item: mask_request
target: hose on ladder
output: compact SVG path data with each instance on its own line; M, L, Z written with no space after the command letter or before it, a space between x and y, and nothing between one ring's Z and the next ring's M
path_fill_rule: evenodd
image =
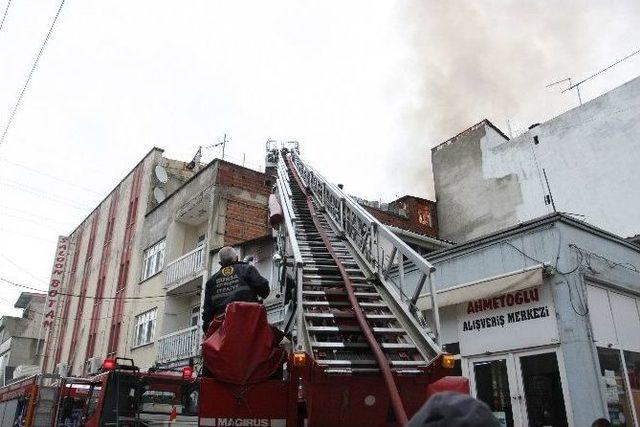
M317 218L317 214L312 202L308 189L304 186L290 155L287 155L287 161L290 169L296 181L306 198L306 202L311 214L311 217L321 237L323 242L337 266L346 289L349 301L353 308L358 323L375 357L377 363L383 375L386 387L389 394L394 414L401 427L407 425L408 419L396 384L388 361L374 335L358 302L353 289L353 284L347 273L343 264L337 256L328 236Z

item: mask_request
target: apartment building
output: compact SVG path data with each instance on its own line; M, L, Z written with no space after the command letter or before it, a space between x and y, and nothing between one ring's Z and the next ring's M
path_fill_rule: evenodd
M39 359L38 354L41 348L42 342L39 336L46 294L27 292L22 292L13 307L24 310L22 317L4 316L0 317L0 386L4 386L12 381L39 372Z
M128 330L129 340L121 350L121 355L133 358L143 370L155 366L167 368L182 366L198 355L202 335L201 312L204 283L217 269L219 249L226 245L234 245L242 258L251 256L255 265L264 277L271 279L271 259L274 247L268 223L267 199L270 193L269 177L262 173L220 160L214 160L190 179L183 186L147 212L143 225L140 259L141 264L140 275L133 288L136 299L130 301L127 310L131 314Z
M137 283L141 273L141 250L142 230L146 212L200 170L203 165L192 165L163 157L163 150L153 147L81 223L67 236L62 236L55 257L53 272L61 274L52 277L44 324L44 352L41 363L44 372L54 372L58 364L65 371L77 375L86 373L88 359L103 358L109 355L121 355L129 340L127 333L130 324L127 298L135 292L133 285Z

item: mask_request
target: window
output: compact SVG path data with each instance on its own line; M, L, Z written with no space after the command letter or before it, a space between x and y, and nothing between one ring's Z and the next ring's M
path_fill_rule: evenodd
M627 393L626 392L624 373L621 363L620 351L606 348L597 348L601 372L601 387L606 400L610 419L613 425L619 425L623 426L632 425L632 414Z
M155 308L137 316L136 317L136 325L134 346L139 346L151 343L153 340L155 330L156 316L157 309Z
M166 241L167 240L164 239L146 249L143 256L143 262L142 281L154 275L163 269Z
M190 326L197 326L200 312L200 306L193 306L191 310Z

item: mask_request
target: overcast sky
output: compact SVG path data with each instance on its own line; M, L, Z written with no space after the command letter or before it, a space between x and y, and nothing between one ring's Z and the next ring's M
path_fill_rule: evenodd
M388 200L408 193L433 198L428 149L486 117L507 132L507 118L514 133L577 106L576 92L560 94L561 86L546 90L545 85L568 76L577 81L640 48L640 7L637 1L424 1L263 1L68 0L0 152L0 277L46 289L57 235L70 233L152 146L164 148L168 157L189 161L199 146L212 144L228 134L227 158L260 169L264 163L264 144L267 139L299 140L303 156L332 181L344 183L349 192L366 198ZM56 0L12 0L0 36L0 125L3 129L60 1ZM584 100L592 99L640 74L639 55L581 86ZM17 314L11 307L20 291L0 282L0 314ZM0 18L8 1L0 0ZM209 149L206 160L220 153Z

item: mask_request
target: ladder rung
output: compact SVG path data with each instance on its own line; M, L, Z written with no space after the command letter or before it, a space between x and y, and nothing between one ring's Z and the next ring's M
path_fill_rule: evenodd
M350 332L360 332L360 328L357 326L309 326L306 331L313 332L325 332L329 333ZM401 328L395 328L373 327L372 329L374 333L395 333L406 334L405 330Z
M350 366L373 365L377 365L377 361L369 359L359 360L333 360L317 359L316 362L321 365L334 366ZM393 366L404 367L411 367L422 366L426 365L426 361L394 361L392 360L388 362Z
M314 348L368 348L369 344L366 342L316 342L311 342L311 346ZM416 348L415 344L411 343L379 343L380 347L384 349L412 349Z
M308 313L308 312L303 315L308 318L351 318L355 317L355 314L351 312L329 313ZM365 318L373 320L391 320L395 319L395 316L391 314L365 314Z

